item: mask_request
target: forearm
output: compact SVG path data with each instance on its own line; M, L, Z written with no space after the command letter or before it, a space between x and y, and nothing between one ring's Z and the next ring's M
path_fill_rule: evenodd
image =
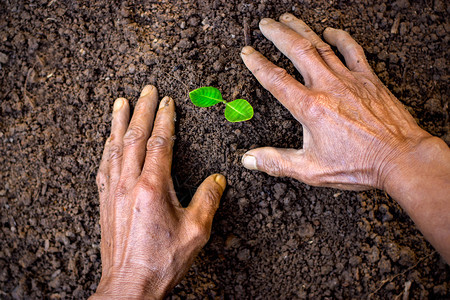
M442 140L435 137L430 137L421 142L415 149L394 163L388 177L384 183L384 188L404 209L416 224L419 229L427 239L440 253L445 260L450 264L450 151L447 145Z

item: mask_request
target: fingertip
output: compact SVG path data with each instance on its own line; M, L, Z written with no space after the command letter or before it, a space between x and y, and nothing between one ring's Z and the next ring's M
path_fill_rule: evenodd
M258 170L257 164L257 160L255 156L249 151L250 152L245 153L242 158L242 163L245 168L252 170Z
M140 97L143 97L148 95L153 92L156 92L157 90L155 86L151 85L146 85L141 92Z
M249 46L246 46L242 48L241 53L243 55L248 55L253 53L254 51L255 53L255 49L253 47Z
M323 36L326 41L333 46L337 46L336 45L335 37L337 29L331 27L327 27L323 32Z
M224 176L221 174L214 174L214 180L220 187L223 193L224 189L225 190L227 183L225 176Z
M274 22L274 20L270 18L263 18L259 23L260 27L262 24L263 26L268 24Z
M337 30L331 27L326 27L323 32L324 36L328 35L336 31Z
M220 204L220 199L225 189L226 185L226 179L223 175L219 174L212 174L203 181L197 190L188 208L196 217L199 221L208 223L212 222L214 215Z
M281 21L289 22L295 20L295 16L291 15L293 14L287 13L285 13L281 15L280 18Z
M174 102L172 98L168 96L165 96L161 101L159 107L159 109L162 109L168 107L173 104L174 104Z
M127 102L127 99L123 98L117 98L114 103L113 108L113 112L119 111Z

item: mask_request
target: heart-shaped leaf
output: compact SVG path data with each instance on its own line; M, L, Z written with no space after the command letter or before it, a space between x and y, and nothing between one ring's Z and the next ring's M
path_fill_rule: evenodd
M217 88L211 87L202 87L197 89L190 92L189 96L193 104L200 107L209 107L221 102L224 102L221 93Z
M243 99L238 99L231 102L226 103L225 114L225 118L230 122L239 122L248 120L252 118L254 113L252 106L245 100Z

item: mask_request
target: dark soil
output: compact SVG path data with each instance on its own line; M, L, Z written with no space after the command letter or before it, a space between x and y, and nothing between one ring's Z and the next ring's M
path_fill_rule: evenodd
M345 29L361 44L379 77L408 108L423 128L449 142L449 7L444 0L353 1L269 0L154 1L117 4L113 1L31 1L27 4L15 1L0 0L0 221L0 299L43 298L59 299L88 297L96 288L101 272L99 212L95 178L103 145L109 133L112 103L116 97L123 96L135 102L141 88L148 83L156 84L162 95L171 95L177 102L178 128L173 174L184 202L206 176L219 171L228 176L229 186L214 223L211 238L186 277L173 291L171 298L265 298L360 298L391 299L401 294L410 281L409 298L414 299L448 299L450 292L450 268L425 240L399 206L382 191L358 193L311 187L297 181L248 171L241 166L240 159L245 150L259 146L302 147L301 127L283 107L262 88L242 63L239 52L244 43L244 24L248 23L250 43L274 62L300 77L293 67L258 31L258 21L263 17L276 18L287 10L301 17L319 34L327 25ZM237 96L248 99L255 108L255 117L249 122L230 124L223 117L223 107L197 109L189 102L186 86L191 89L207 85L218 86L227 98Z

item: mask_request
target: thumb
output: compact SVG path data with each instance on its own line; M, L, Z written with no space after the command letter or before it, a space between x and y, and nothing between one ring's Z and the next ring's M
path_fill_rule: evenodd
M199 223L207 226L209 231L212 224L213 218L216 211L219 206L220 199L226 186L226 180L224 176L220 174L213 174L204 180L197 190L192 199L190 204L187 208L193 215L193 216Z
M270 175L280 177L291 177L299 179L299 173L303 168L307 166L307 162L304 150L275 148L271 147L264 147L251 150L244 154L242 158L242 163L246 169L257 170L265 172Z

